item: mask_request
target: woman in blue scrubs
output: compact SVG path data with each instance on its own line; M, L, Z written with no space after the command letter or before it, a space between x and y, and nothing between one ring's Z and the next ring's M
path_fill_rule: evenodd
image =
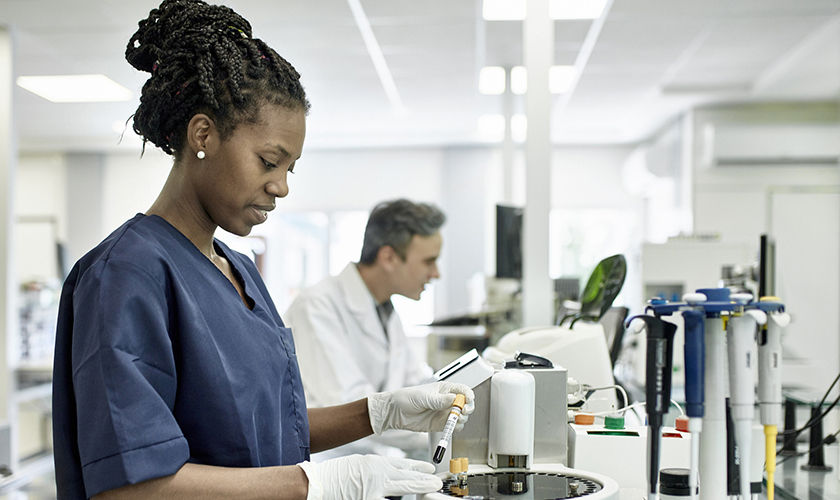
M369 498L433 491L441 486L429 463L370 456L350 456L315 464L308 461L310 453L334 447L393 427L421 431L441 430L456 391L473 395L467 386L435 384L375 395L338 407L307 410L290 330L285 328L253 263L213 237L217 227L242 236L261 223L289 191L287 180L303 150L308 102L295 69L262 41L252 37L250 23L228 8L193 0L166 0L143 21L127 45L126 58L137 69L151 73L134 118L134 131L175 158L172 170L158 198L147 212L129 220L76 263L62 290L55 357L53 409L56 477L59 498Z

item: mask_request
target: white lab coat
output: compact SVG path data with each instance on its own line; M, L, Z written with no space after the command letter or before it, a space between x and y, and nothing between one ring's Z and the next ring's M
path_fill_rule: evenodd
M413 354L409 346L398 314L394 312L389 319L387 339L376 310L376 302L361 277L355 264L350 262L339 275L327 278L315 285L300 292L282 318L287 326L291 327L308 407L319 407L334 405L357 400L376 392L389 391L430 381L432 372L430 367ZM353 452L361 453L398 454L382 446L404 443L413 449L428 443L424 434L399 432L365 439L337 450L332 456Z

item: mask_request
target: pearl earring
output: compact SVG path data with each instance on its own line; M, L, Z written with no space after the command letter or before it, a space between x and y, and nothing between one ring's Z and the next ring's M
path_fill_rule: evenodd
M206 156L204 151L203 150L199 150L196 154L196 155L199 160L203 160L205 157Z

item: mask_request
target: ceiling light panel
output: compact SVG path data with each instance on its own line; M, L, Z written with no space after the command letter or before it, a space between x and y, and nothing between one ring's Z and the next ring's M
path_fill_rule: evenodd
M527 71L524 66L516 66L511 69L511 92L516 95L524 95L527 91Z
M551 0L549 6L550 15L552 19L559 20L592 19L596 19L600 17L604 10L607 0Z
M102 74L86 74L82 75L21 76L17 78L17 85L49 101L59 103L100 102L115 102L132 100L134 96L130 90Z
M607 0L550 0L549 9L552 19L559 20L592 19L596 19L603 13ZM526 7L525 0L483 0L482 15L485 20L494 21L524 20L526 13Z
M505 79L505 68L498 66L489 66L481 68L479 75L479 93L486 95L499 95L504 93L506 88Z
M575 67L568 65L556 65L549 68L549 86L551 94L563 94L569 91L574 83L576 74ZM524 95L527 91L527 69L523 66L516 66L511 69L511 93L518 95Z

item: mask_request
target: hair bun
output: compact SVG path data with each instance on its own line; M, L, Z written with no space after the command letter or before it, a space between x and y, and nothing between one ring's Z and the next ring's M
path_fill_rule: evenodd
M138 29L131 37L127 45L125 55L126 59L132 66L141 71L152 72L154 63L158 58L158 54L163 50L157 44L163 41L160 35L161 26L158 25L163 9L167 8L168 1L164 1L158 9L153 9L147 18L142 20L138 24Z
M147 18L139 22L137 31L131 37L126 48L126 60L139 71L154 72L155 63L162 59L162 56L174 51L195 50L200 48L189 45L194 41L193 37L187 35L202 32L231 39L251 37L251 26L247 21L229 8L221 5L210 5L202 0L164 0L157 9L151 10Z
M156 48L150 45L141 43L132 39L126 49L126 59L132 66L141 71L152 72L157 52Z

